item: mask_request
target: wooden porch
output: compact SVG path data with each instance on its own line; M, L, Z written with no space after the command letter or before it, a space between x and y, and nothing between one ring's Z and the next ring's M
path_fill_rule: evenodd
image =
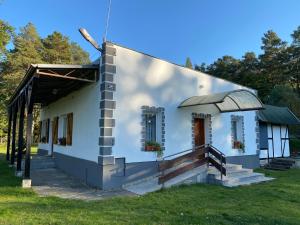
M32 64L27 71L22 81L9 101L8 108L8 133L7 142L6 159L13 167L16 162L16 174L29 181L27 185L30 185L30 167L33 120L33 115L34 105L37 104L44 106L48 105L67 95L72 92L81 88L86 85L97 82L99 69L98 65L66 65ZM23 171L21 166L24 153L25 153L25 166ZM26 125L26 129L24 129L25 123ZM23 151L25 146L25 152Z

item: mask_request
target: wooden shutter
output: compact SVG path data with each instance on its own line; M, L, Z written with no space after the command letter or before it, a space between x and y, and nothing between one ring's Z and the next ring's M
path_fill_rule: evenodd
M38 132L38 141L41 142L42 140L42 121L39 121Z
M46 143L49 143L49 129L50 125L49 127L50 123L50 119L47 119L46 122Z
M72 141L73 125L73 113L69 113L68 115L67 113L67 130L66 145L72 145Z
M52 130L52 138L53 144L58 144L58 119L60 118L56 117L55 117L53 121Z

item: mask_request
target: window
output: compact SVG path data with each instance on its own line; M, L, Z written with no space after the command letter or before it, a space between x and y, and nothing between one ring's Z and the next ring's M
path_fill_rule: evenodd
M244 143L245 145L244 138L244 120L243 116L238 116L232 115L231 120L232 129L231 127L232 135L232 147L235 149L239 149L244 150Z
M155 142L157 141L156 134L156 114L147 114L145 115L146 119L146 141L150 141Z
M165 134L165 123L164 108L160 107L156 108L156 107L143 106L142 109L142 150L145 151L155 151L164 150Z
M72 141L73 125L73 113L68 113L70 114L60 116L58 120L58 144L63 145L72 145Z
M233 125L232 129L233 133L233 140L235 141L239 140L237 138L237 121L235 120L232 121L232 127Z
M42 143L49 143L49 119L41 121L39 123L39 141Z

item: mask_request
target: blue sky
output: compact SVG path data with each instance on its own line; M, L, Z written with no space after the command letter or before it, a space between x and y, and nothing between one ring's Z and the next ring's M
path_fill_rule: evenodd
M230 55L239 58L247 51L253 51L259 54L262 34L272 28L283 40L290 41L290 35L300 24L300 0L294 0L160 0L112 0L112 6L111 17L107 39L125 46L180 64L184 64L186 57L190 56L193 63L199 64L203 62L210 63L224 55ZM25 0L0 0L0 18L8 22L16 28L23 26L30 22L34 23L42 37L56 30L68 36L79 44L90 53L91 59L96 59L98 53L79 35L78 27L85 27L96 40L101 43L104 31L108 0Z

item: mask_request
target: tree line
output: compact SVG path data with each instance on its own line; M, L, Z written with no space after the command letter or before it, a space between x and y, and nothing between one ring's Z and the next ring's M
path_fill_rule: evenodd
M4 21L0 20L0 142L6 137L7 117L6 106L9 99L25 74L30 64L37 64L41 63L54 64L86 64L90 63L89 54L85 51L76 43L71 41L68 37L57 31L55 31L43 38L39 34L34 24L29 23L25 26L20 28L17 34L16 29ZM35 114L35 124L38 124L36 120L38 120L38 114Z
M262 43L261 47L262 53L258 56L253 52L246 52L241 59L226 55L207 65L203 63L193 66L189 57L186 59L186 66L214 76L222 78L242 85L256 89L260 98L264 103L269 104L288 107L300 118L300 26L291 33L292 42L290 43L281 39L274 31L270 30L265 33L262 38ZM297 128L293 128L292 131L296 132ZM298 127L298 136L300 132Z

